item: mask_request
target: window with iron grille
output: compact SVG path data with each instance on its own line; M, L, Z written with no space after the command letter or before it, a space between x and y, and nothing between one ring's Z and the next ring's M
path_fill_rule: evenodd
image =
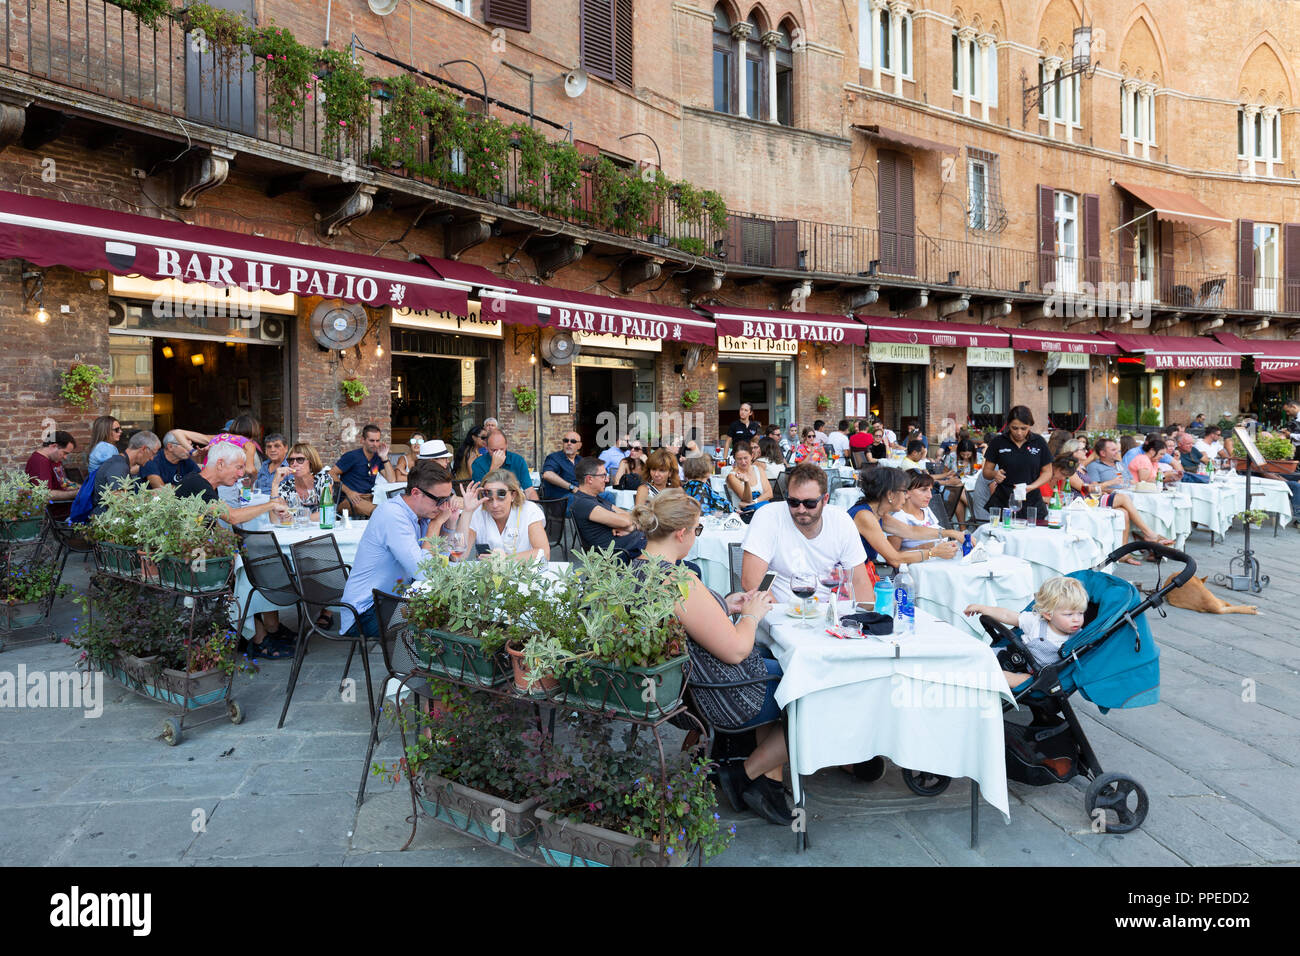
M967 176L968 188L967 201L968 227L973 230L995 233L1003 231L1008 221L1000 190L999 159L995 153L967 147Z

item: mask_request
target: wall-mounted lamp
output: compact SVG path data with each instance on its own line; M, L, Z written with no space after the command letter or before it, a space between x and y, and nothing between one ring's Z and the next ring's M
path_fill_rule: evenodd
M174 349L169 345L164 345L161 351L161 353L165 359L170 359L174 358Z
M44 279L44 272L33 266L29 266L21 272L21 285L24 302L24 307L30 307L34 302L37 307L33 316L39 324L46 324L49 319L49 312L44 308L42 300Z
M1112 384L1119 384L1120 380L1118 374L1113 374L1110 380Z
M1213 387L1217 389L1222 387L1222 379L1216 378L1213 383Z
M952 374L955 369L955 365L942 366L937 363L934 367L936 378L943 379Z
M377 342L375 349L375 356L378 358L383 356L384 350L381 343Z
M1016 377L1018 381L1022 377L1026 370L1026 367L1023 362L1017 361L1015 368L1016 368Z
M195 353L190 356L191 363L196 367L202 367L205 363L205 358L202 352Z

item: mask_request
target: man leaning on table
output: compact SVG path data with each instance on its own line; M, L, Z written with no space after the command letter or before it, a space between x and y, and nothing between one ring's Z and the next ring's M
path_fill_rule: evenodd
M357 619L348 607L342 610L340 629L345 636L355 636L358 631L368 637L378 636L378 625L373 608L373 589L393 591L399 583L420 579L419 565L433 550L433 541L446 527L454 528L459 515L449 470L437 462L420 458L410 470L405 491L382 502L372 513L359 543L342 597L342 602L360 613ZM465 487L466 495L477 495L478 485L471 483Z
M385 481L395 481L395 473L392 465L388 460L389 445L382 440L382 432L375 424L367 424L362 430L362 445L344 454L330 470L331 479L339 484L354 513L363 517L371 513L375 506L372 500L373 488L376 478L382 476Z
M828 503L828 487L826 473L818 465L805 463L794 467L789 473L786 501L760 509L753 517L744 540L744 555L742 567L742 591L756 589L769 569L777 574L771 589L779 602L788 603L794 599L789 580L794 573L808 573L820 578L822 572L838 563L851 571L854 594L858 601L870 601L873 592L866 567L866 553L854 523L844 509Z

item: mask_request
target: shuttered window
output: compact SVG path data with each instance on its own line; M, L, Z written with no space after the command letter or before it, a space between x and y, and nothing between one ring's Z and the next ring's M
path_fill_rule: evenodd
M630 87L633 81L633 0L582 0L580 11L580 51L581 65L588 73Z
M913 165L909 156L893 151L881 149L878 160L878 206L881 272L913 276L916 271L913 178Z
M1239 223L1238 243L1239 309L1253 309L1254 273L1254 221L1241 219Z
M1083 198L1084 222L1084 238L1085 280L1095 286L1101 281L1100 243L1100 197L1096 194L1085 194Z
M1284 312L1300 312L1300 224L1284 224L1284 277L1285 289Z
M1039 185L1038 191L1039 275L1039 283L1043 291L1047 291L1047 286L1056 280L1056 236L1055 213L1055 190L1050 187Z
M531 0L484 0L483 15L485 23L529 33L531 29Z

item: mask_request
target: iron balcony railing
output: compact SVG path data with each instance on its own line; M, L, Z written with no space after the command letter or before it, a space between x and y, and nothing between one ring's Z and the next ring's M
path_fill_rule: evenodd
M588 168L572 183L539 182L524 170L521 149L509 148L500 177L489 189L473 188L469 158L424 136L411 163L383 164L380 132L389 102L381 86L375 86L363 127L343 132L328 129L317 86L299 119L285 129L272 115L268 75L253 70L249 54L230 62L192 37L176 19L161 18L154 29L141 24L134 15L104 0L0 0L5 14L0 22L3 68L63 87L93 93L154 113L250 136L286 150L321 156L359 169L368 168L559 220L685 252L720 265L878 279L884 284L942 287L996 294L1089 297L1102 307L1114 298L1138 309L1161 308L1193 313L1235 311L1300 313L1300 285L1265 276L1245 281L1230 272L1148 269L981 243L849 225L731 211L720 228L706 218L685 216L672 194L647 208L633 210L605 204Z

